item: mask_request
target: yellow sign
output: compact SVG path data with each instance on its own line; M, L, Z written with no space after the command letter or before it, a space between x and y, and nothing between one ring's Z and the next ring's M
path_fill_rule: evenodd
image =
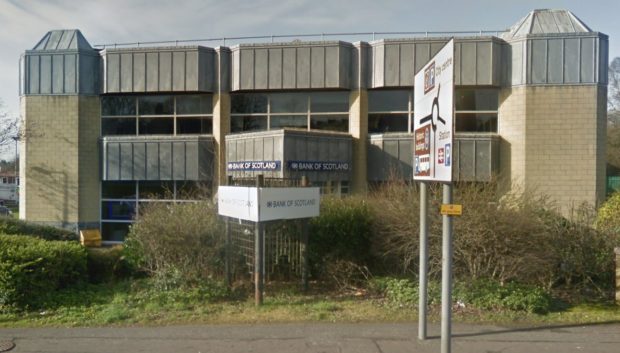
M462 214L462 205L458 204L444 204L442 205L441 206L440 213L443 215L457 216L461 216Z

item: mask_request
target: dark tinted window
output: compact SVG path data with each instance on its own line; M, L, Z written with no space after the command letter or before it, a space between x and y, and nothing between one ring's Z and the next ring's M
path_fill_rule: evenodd
M349 92L321 92L319 93L313 93L310 95L311 103L311 112L349 112Z
M488 114L484 114L476 113L472 114L468 113L457 113L455 117L455 126L456 132L497 132L497 114L490 113Z
M271 126L270 127L271 129L294 128L302 128L307 129L307 115L301 116L271 116L270 122Z
M236 114L267 113L267 101L268 103L267 95L263 94L233 94L231 97L231 113Z
M348 132L348 115L323 115L321 116L311 116L311 129L324 130Z
M456 110L474 111L477 110L498 110L498 90L494 89L457 89L455 92L455 106Z
M368 98L369 112L405 111L408 111L408 106L410 90L373 90L368 92Z
M132 200L133 201L106 201L102 202L102 213L101 218L107 220L133 220L135 213L135 208L136 202Z
M174 112L174 100L172 96L146 96L138 98L138 102L139 110L140 115L172 115Z
M267 116L232 116L231 119L231 132L236 133L234 132L253 131L258 131L267 130Z
M141 135L164 134L168 135L174 133L174 122L173 118L139 118L139 134Z
M368 131L370 133L376 133L399 132L408 132L408 114L369 114Z
M135 182L131 181L127 182L122 181L118 182L108 181L104 181L102 184L102 198L117 199L135 199L136 195L136 186Z
M308 94L304 93L275 93L270 95L271 113L307 113L308 105Z
M189 114L212 114L212 95L183 95L176 97L176 107L178 115Z
M102 222L102 240L107 241L120 241L118 242L124 241L127 234L128 234L130 223L110 223Z
M102 136L115 135L136 135L136 118L101 118L102 126Z
M132 115L136 115L136 98L132 96L104 96L101 98L102 110L102 116L109 116Z
M212 134L212 119L205 117L177 117L177 134Z

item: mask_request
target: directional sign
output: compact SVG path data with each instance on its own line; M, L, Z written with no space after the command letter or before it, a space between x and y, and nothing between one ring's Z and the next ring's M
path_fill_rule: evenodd
M414 179L431 181L452 182L452 177L453 118L454 112L453 106L454 98L454 45L452 39L415 75L414 105Z

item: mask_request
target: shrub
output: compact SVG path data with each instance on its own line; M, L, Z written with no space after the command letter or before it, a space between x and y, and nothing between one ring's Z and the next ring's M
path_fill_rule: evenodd
M101 283L108 282L120 278L127 277L131 271L130 270L123 256L123 248L120 246L113 246L115 247L91 248L87 248L87 263L89 282L94 283Z
M502 285L496 281L482 279L470 282L459 282L455 287L453 297L455 301L458 301L464 305L470 305L478 309L493 310L503 310L525 311L535 313L547 313L550 309L552 302L550 295L540 287L524 285L513 282Z
M417 306L419 299L419 287L418 282L407 279L390 278L385 281L385 289L384 293L386 298L393 304L400 306ZM439 282L435 281L429 281L428 286L427 303L430 305L436 305L441 303L441 286Z
M598 230L612 234L616 239L616 245L620 247L620 192L616 192L611 195L605 203L599 208L596 221L596 226Z
M76 233L68 230L47 226L44 226L9 217L0 217L0 234L23 235L32 236L48 240L70 240L77 241L78 237Z
M365 273L365 268L371 260L370 248L371 228L372 217L367 203L359 198L350 197L341 199L333 198L324 198L321 202L321 212L319 217L314 218L310 221L309 244L309 257L313 274L339 280L341 270L347 273L344 277L350 278ZM329 269L334 270L331 274L327 273Z
M57 290L67 287L80 282L86 278L86 251L77 243L54 241L47 241L24 236L0 235L0 307L16 307L20 308L37 307L44 305L49 296Z
M136 268L151 274L164 282L169 281L171 286L177 285L179 281L183 282L203 279L222 274L224 259L224 245L223 228L218 220L217 211L213 204L207 200L202 202L168 203L151 203L142 208L139 218L132 226L125 244L125 253L130 263Z

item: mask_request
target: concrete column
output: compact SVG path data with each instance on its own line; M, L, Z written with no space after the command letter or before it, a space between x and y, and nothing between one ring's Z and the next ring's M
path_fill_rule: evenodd
M214 185L226 185L226 155L225 136L230 133L230 93L216 93L213 97L213 134L215 141L214 161L215 165L214 176Z
M352 191L356 193L365 193L367 190L367 161L368 117L368 93L366 89L351 90L349 102L349 133L353 136L352 177Z

